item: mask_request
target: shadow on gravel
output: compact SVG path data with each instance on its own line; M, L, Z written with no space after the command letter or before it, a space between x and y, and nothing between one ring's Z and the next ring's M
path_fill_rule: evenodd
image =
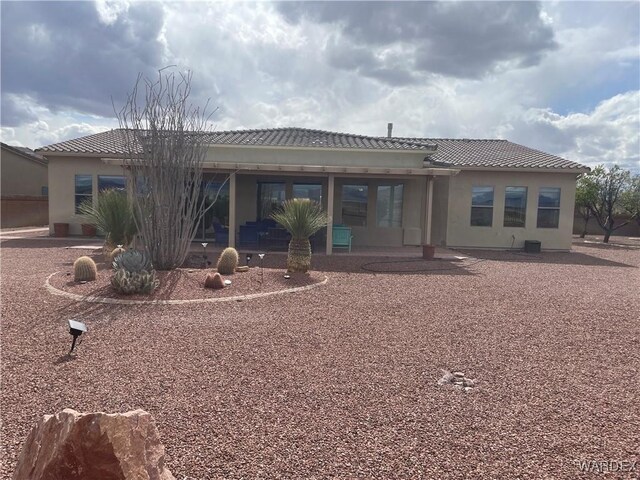
M423 275L477 275L469 269L478 261L472 258L464 260L448 259L425 260L419 257L393 257L371 256L347 256L335 255L331 256L319 255L312 257L311 266L313 271L320 272L374 274ZM286 263L286 255L271 255L270 257L264 256L264 268L285 269Z
M4 248L34 248L38 249L49 248L57 248L64 249L67 247L84 245L99 246L102 244L96 242L96 239L90 238L71 238L62 240L52 239L45 237L36 237L38 238L26 239L10 239L4 240L0 239L0 245Z
M494 251L468 250L457 250L462 253L478 259L508 262L571 265L615 267L638 268L637 266L609 260L577 252L545 252L538 254L530 254L522 252Z
M636 250L640 251L640 245L631 245L610 243L608 244L602 243L588 242L574 241L571 245L577 246L596 249L605 250L611 250L618 251L622 250L631 251Z
M69 362L74 360L77 358L76 355L72 355L68 353L63 355L62 355L56 359L52 364L57 365Z

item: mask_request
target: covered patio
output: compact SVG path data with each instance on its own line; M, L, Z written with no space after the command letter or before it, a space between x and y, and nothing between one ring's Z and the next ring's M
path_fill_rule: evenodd
M314 252L330 255L336 252L345 253L397 251L405 253L409 250L419 252L419 245L430 244L434 204L434 179L439 176L455 175L458 170L446 168L387 168L344 166L339 167L325 166L238 163L233 165L208 161L205 166L205 180L214 188L205 193L227 207L228 211L203 220L202 240L214 241L217 246L230 246L242 249L251 248L261 250L286 250L289 235L270 219L270 214L286 200L294 198L309 198L320 203L327 212L329 219L327 227L311 239Z

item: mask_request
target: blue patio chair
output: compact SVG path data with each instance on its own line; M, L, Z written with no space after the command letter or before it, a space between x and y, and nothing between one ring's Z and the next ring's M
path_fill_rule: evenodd
M351 252L351 248L353 236L351 232L351 228L344 226L334 225L332 229L333 230L332 239L332 246L335 248L348 248L348 251Z
M239 228L239 242L241 246L250 245L258 245L258 230L257 225L253 224L254 225L241 225Z

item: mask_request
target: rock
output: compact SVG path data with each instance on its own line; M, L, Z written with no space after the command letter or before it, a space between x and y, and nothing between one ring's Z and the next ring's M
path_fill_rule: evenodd
M462 378L464 377L464 373L459 371L455 371L457 372L453 372L453 375L456 377Z
M248 272L249 270L249 266L245 266L240 266L236 267L236 272Z
M221 289L224 288L224 283L222 277L218 272L213 274L207 274L205 281L205 285L204 283L205 288Z
M153 417L141 409L122 414L92 413L80 413L71 409L66 409L54 415L46 415L40 419L29 435L23 447L12 480L35 480L56 479L75 480L88 479L119 480L139 479L144 480L176 480L164 464L164 447L160 441Z

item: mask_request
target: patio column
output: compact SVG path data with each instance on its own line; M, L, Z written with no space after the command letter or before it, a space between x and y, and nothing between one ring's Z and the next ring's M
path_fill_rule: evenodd
M433 207L433 192L434 176L427 176L426 189L425 214L423 244L427 245L431 244L432 211Z
M333 174L329 174L328 179L327 204L327 213L328 217L327 228L326 251L327 256L332 254L332 241L333 233L332 235L333 227L334 198L335 186L335 177Z
M236 241L236 183L236 175L238 175L234 172L230 174L229 183L229 236L228 247L235 247Z

